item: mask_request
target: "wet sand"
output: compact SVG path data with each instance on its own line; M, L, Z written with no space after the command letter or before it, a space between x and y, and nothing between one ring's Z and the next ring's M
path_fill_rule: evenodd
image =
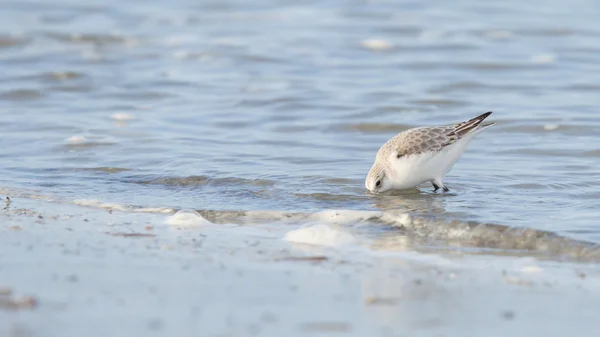
M333 247L292 243L283 239L292 228L281 228L204 223L196 227L176 227L167 223L172 215L111 211L14 197L12 204L2 212L0 231L0 330L3 336L130 336L134 335L195 336L296 336L330 335L351 336L498 336L517 335L540 336L566 336L578 331L590 336L597 330L596 314L600 300L600 273L597 266L494 256L421 254L416 252L368 251L356 246Z

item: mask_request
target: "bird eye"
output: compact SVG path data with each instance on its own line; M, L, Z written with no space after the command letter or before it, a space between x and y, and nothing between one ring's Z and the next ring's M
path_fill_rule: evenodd
M376 183L376 187L379 187L381 184L381 180L378 180Z

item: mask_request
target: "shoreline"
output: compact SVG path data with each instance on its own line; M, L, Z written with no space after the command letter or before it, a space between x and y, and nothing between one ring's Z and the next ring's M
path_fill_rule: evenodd
M17 330L37 335L72 335L92 331L91 335L196 335L199 331L208 336L244 335L276 336L287 335L337 334L359 336L369 332L384 336L405 333L421 335L502 336L516 332L536 335L557 336L572 332L574 327L593 330L596 324L593 313L600 302L600 272L597 265L563 263L523 257L517 258L463 255L423 254L408 250L365 253L364 249L298 244L281 239L293 228L257 227L207 224L197 227L180 228L165 224L170 215L115 212L13 197L14 213L3 212L4 224L0 229L0 286L11 289L16 296L31 296L37 305L28 308L0 309L1 331L7 333ZM125 235L121 233L143 233L148 235Z

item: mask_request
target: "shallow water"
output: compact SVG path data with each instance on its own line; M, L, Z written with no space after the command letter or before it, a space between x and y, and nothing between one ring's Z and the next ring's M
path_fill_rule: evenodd
M591 0L484 3L480 1L331 1L300 3L285 0L140 3L111 1L3 2L0 33L0 130L2 134L0 188L18 204L19 197L129 211L173 213L177 209L195 209L213 223L243 224L276 231L326 223L331 210L338 212L330 222L350 228L355 236L372 239L371 250L520 256L599 261L600 232L597 207L600 183L600 86L596 78L600 68L600 6ZM394 134L410 127L460 122L490 110L497 125L476 137L445 180L452 192L435 194L427 183L418 190L375 196L365 192L364 178L379 147Z
M1 129L5 140L0 155L4 160L0 182L4 187L32 189L66 198L90 198L108 202L146 206L226 210L276 210L315 211L327 209L394 210L553 231L575 238L600 242L596 208L600 174L599 89L596 80L599 25L593 14L600 10L594 2L541 4L510 2L501 5L464 1L454 6L446 3L332 2L298 5L293 2L270 1L196 4L178 0L169 4L76 3L30 4L10 1L3 12L0 88ZM379 146L396 133L413 126L455 123L489 110L498 125L477 137L446 179L453 193L432 195L430 185L400 197L367 195L362 182Z

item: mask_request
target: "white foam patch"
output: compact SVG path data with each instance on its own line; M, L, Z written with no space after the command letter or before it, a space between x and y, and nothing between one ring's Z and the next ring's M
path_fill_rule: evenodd
M135 207L113 203L105 203L97 200L85 199L76 199L78 200L73 200L73 204L82 206L114 210L130 212L149 213L171 213L176 210L170 208L142 207Z
M76 144L83 143L86 141L86 137L85 137L82 135L75 135L65 140L69 141L68 142Z
M291 242L315 245L328 246L341 246L356 243L357 241L353 235L335 227L320 224L293 230L284 235L284 240Z
M383 39L379 39L374 38L370 39L362 40L361 45L365 48L376 51L386 50L391 48L394 46L388 41Z
M176 227L184 227L188 228L193 227L199 227L210 224L212 223L205 219L197 212L193 210L182 209L170 217L166 220L166 224Z
M184 50L181 50L173 52L173 56L178 59L185 59L189 57L190 53L188 51Z
M349 210L327 210L315 213L311 217L312 220L319 223L325 223L341 225L342 224L349 224L358 222L370 216L375 215L380 213L374 212L357 211Z
M544 129L548 131L552 131L558 129L559 125L555 124L546 124L545 126L544 124Z
M540 273L544 271L544 269L539 266L535 265L526 265L521 268L521 271L524 273L534 274L535 273Z
M548 54L541 54L539 55L535 55L531 57L531 62L535 64L550 64L555 62L556 61L556 57L554 55Z
M385 213L381 215L381 219L387 222L393 223L395 227L396 226L405 226L409 227L409 226L413 225L413 218L407 213L397 214L393 214Z
M9 196L9 197L14 199L16 197L26 198L30 199L41 200L51 202L53 202L57 201L53 197L44 195L36 194L36 192L34 191L22 190L14 190L3 187L1 187L0 190L0 195Z
M133 115L125 113L116 113L111 116L111 117L113 120L120 121L129 121L135 119L135 118Z

